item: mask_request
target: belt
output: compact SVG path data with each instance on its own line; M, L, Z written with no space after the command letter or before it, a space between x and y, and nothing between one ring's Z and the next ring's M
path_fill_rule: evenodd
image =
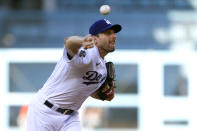
M68 114L69 115L75 111L68 109L56 108L58 109L54 110L60 113L65 115ZM43 103L47 106L47 107L52 108L54 105L47 100Z

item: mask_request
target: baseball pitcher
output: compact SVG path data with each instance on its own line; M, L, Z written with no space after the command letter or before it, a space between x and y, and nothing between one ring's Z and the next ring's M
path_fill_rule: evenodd
M27 121L27 131L81 131L81 128L77 110L81 107L82 103L90 96L96 99L102 100L106 100L111 101L114 96L114 86L115 88L114 79L115 76L114 71L114 67L112 62L106 62L104 58L107 54L115 50L116 37L117 39L116 33L121 30L121 25L117 24L111 24L109 20L102 19L98 20L90 26L88 35L84 37L77 36L73 36L65 38L64 43L64 49L63 54L61 58L57 63L55 68L51 75L41 89L36 93L34 97L31 101L29 105Z

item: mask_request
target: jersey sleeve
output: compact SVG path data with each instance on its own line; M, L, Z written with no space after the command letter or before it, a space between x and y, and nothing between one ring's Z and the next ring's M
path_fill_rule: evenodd
M63 55L63 59L68 62L74 58L74 57L71 59L69 59L66 48L64 46Z
M95 45L94 47L89 49L85 49L82 47L81 47L76 55L74 55L72 59L69 59L67 53L66 48L64 48L63 56L65 61L69 62L72 66L82 67L83 66L89 64L94 61L98 58L98 52L96 48L97 48Z

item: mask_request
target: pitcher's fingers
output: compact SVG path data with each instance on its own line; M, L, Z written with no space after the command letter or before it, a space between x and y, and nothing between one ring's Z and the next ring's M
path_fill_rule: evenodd
M93 48L94 47L93 43L92 45L88 45L87 48Z
M85 42L88 41L89 37L93 37L89 34L85 36L83 41Z
M94 46L94 44L89 44L82 46L85 48L83 49L93 48Z

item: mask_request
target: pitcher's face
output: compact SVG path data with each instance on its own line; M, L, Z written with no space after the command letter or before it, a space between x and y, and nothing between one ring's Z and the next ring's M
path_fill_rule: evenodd
M107 51L108 52L113 52L115 50L116 40L117 37L116 34L113 29L109 29L103 32L98 34L99 43L98 46L99 47Z

